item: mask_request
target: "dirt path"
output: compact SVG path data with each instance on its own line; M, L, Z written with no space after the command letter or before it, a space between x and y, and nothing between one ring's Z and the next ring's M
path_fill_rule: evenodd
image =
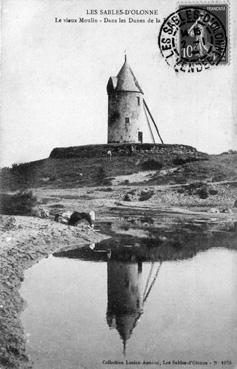
M75 227L69 227L49 220L29 217L19 217L1 216L0 219L0 318L0 369L18 368L23 369L32 367L25 353L25 345L24 332L19 317L20 313L24 307L24 302L19 293L19 287L24 278L24 270L30 267L41 259L63 246L68 245L75 245L79 246L84 244L98 242L106 237L97 233L87 226Z

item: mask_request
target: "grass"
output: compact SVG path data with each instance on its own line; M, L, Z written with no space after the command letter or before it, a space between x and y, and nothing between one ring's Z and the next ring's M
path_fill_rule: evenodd
M106 157L73 158L69 159L48 159L22 164L15 165L11 168L3 168L0 173L1 190L9 191L24 190L28 188L68 188L90 186L110 186L110 179L120 175L129 175L144 170L152 169L157 171L148 184L188 183L195 180L199 181L203 180L218 181L232 179L237 179L237 153L230 154L216 155L209 156L209 160L205 160L186 162L182 164L176 165L178 169L176 172L161 176L160 171L162 165L163 169L174 168L173 160L177 160L177 154L168 162L163 158L157 154L148 153L138 154L130 156L114 156L110 159ZM45 178L50 178L46 182Z

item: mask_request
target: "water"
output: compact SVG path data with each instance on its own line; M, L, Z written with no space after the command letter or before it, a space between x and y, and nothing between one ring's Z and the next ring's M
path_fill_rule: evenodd
M201 365L192 364L188 367L233 368L237 363L237 321L236 317L237 305L237 251L220 248L213 248L199 253L192 258L180 261L160 261L158 257L150 260L149 252L145 252L146 256L137 256L131 245L126 245L123 257L115 257L112 251L95 247L59 253L46 259L35 265L25 273L25 279L21 289L21 294L28 304L21 316L27 339L27 352L33 360L35 369L125 368L156 368L160 366L171 368L187 368L187 365L175 364L172 360L201 361ZM153 363L143 364L144 359ZM134 249L139 250L139 245L135 245Z

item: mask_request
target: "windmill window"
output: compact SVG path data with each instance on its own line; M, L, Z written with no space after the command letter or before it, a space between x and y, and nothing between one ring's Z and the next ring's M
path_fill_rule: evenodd
M140 98L141 97L137 96L137 103L139 107L140 105Z
M128 124L129 122L129 118L127 117L125 117L125 123Z

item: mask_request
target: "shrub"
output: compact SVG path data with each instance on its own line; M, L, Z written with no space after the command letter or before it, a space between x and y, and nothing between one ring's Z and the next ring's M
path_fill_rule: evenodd
M27 190L25 191L18 191L17 193L13 194L8 194L4 193L0 194L0 211L2 214L15 215L30 215L33 207L37 204L37 198L33 195L32 191Z
M4 175L8 175L10 173L11 169L12 168L7 167L3 167L2 169L1 167L1 173L4 177Z
M56 175L53 175L49 177L49 181L55 181L57 179Z
M209 194L208 196L208 188L205 186L201 187L197 192L198 196L199 194L200 199L204 199L208 198Z
M145 216L143 217L139 220L143 223L147 223L152 224L154 223L154 219L152 217L148 216Z
M212 182L217 182L225 180L226 177L225 177L224 173L219 173L215 174L212 178Z
M218 194L218 190L211 188L209 189L209 193L210 195L214 195Z
M105 168L103 166L99 166L96 174L96 183L99 185L103 185L107 186L111 185L111 178L108 178L106 172Z
M176 157L172 160L172 163L175 165L182 165L187 163L196 161L201 160L195 157L185 156L178 156Z
M99 165L98 170L96 176L98 181L103 181L106 176L106 173L104 167L100 166Z
M126 201L132 201L131 195L128 193L124 195L123 200Z
M163 166L164 165L160 162L154 159L149 159L145 161L142 164L142 170L161 170Z
M152 190L144 190L142 191L141 191L139 199L139 201L146 201L152 197L154 193L154 191Z
M103 189L103 191L108 192L113 192L113 188L109 187L107 187Z
M126 185L130 184L129 180L125 180L121 183L124 185Z
M12 163L11 173L14 179L14 183L18 183L18 188L20 187L26 189L27 189L27 187L31 186L34 180L35 171L33 167L29 164L31 163L22 163L18 164L14 163L13 165Z
M26 173L28 168L27 169L27 164L19 163L20 164L14 163L13 162L11 169L12 173L18 175L22 175L23 177Z

